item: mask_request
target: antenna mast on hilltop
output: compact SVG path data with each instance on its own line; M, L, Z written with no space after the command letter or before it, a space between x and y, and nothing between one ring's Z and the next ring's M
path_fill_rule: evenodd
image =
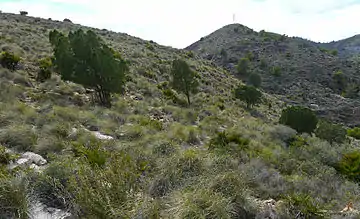
M233 17L233 23L236 23L236 16L234 12Z

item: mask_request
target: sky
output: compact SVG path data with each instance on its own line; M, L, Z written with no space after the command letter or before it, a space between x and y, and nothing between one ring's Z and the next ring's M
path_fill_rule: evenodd
M28 11L30 16L60 20L67 18L78 24L121 32L147 40L152 40L160 44L177 48L183 48L197 41L201 38L226 25L233 23L239 23L258 31L262 30L306 38L318 42L328 42L353 36L360 33L360 0L225 0L103 0L0 0L0 11L18 14L20 10ZM235 22L232 20L235 13Z

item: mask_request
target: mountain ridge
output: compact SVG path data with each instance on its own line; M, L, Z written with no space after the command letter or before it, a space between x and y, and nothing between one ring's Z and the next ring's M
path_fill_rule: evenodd
M323 115L326 111L330 114L325 117L337 122L345 122L347 125L354 126L360 125L359 116L359 101L358 86L360 82L360 74L358 74L359 61L350 59L346 59L335 54L331 54L329 50L325 50L314 42L297 37L288 37L284 35L262 31L258 32L254 31L250 28L240 24L231 24L223 27L187 47L186 50L192 51L201 57L212 61L218 65L224 67L235 75L237 75L236 67L240 59L251 55L249 71L260 74L263 80L262 87L266 92L282 96L284 101L290 104L304 104L310 107L314 105L319 105L319 115ZM354 98L345 98L340 96L350 86L339 92L334 75L338 71L342 72L347 81L346 84L353 86L355 90L349 92L355 92ZM279 72L277 77L273 72L277 67ZM267 65L265 68L260 67L262 64ZM349 109L357 109L356 112ZM246 81L246 78L240 77L241 78Z

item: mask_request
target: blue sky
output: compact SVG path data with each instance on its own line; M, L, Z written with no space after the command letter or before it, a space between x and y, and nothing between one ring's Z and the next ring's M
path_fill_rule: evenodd
M268 31L286 34L290 36L299 36L319 42L325 42L342 39L360 33L360 0L236 0L116 0L0 0L0 10L6 12L17 13L21 10L27 10L31 16L61 20L68 18L76 23L99 28L105 28L120 32L124 32L148 40L153 40L161 44L178 48L184 48L204 36L227 24L233 23L233 14L235 14L236 22L245 25L258 31L263 29Z

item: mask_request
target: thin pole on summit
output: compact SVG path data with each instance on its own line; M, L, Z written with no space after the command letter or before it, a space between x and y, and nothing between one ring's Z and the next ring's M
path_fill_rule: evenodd
M235 23L236 19L235 14L233 14L233 23Z

